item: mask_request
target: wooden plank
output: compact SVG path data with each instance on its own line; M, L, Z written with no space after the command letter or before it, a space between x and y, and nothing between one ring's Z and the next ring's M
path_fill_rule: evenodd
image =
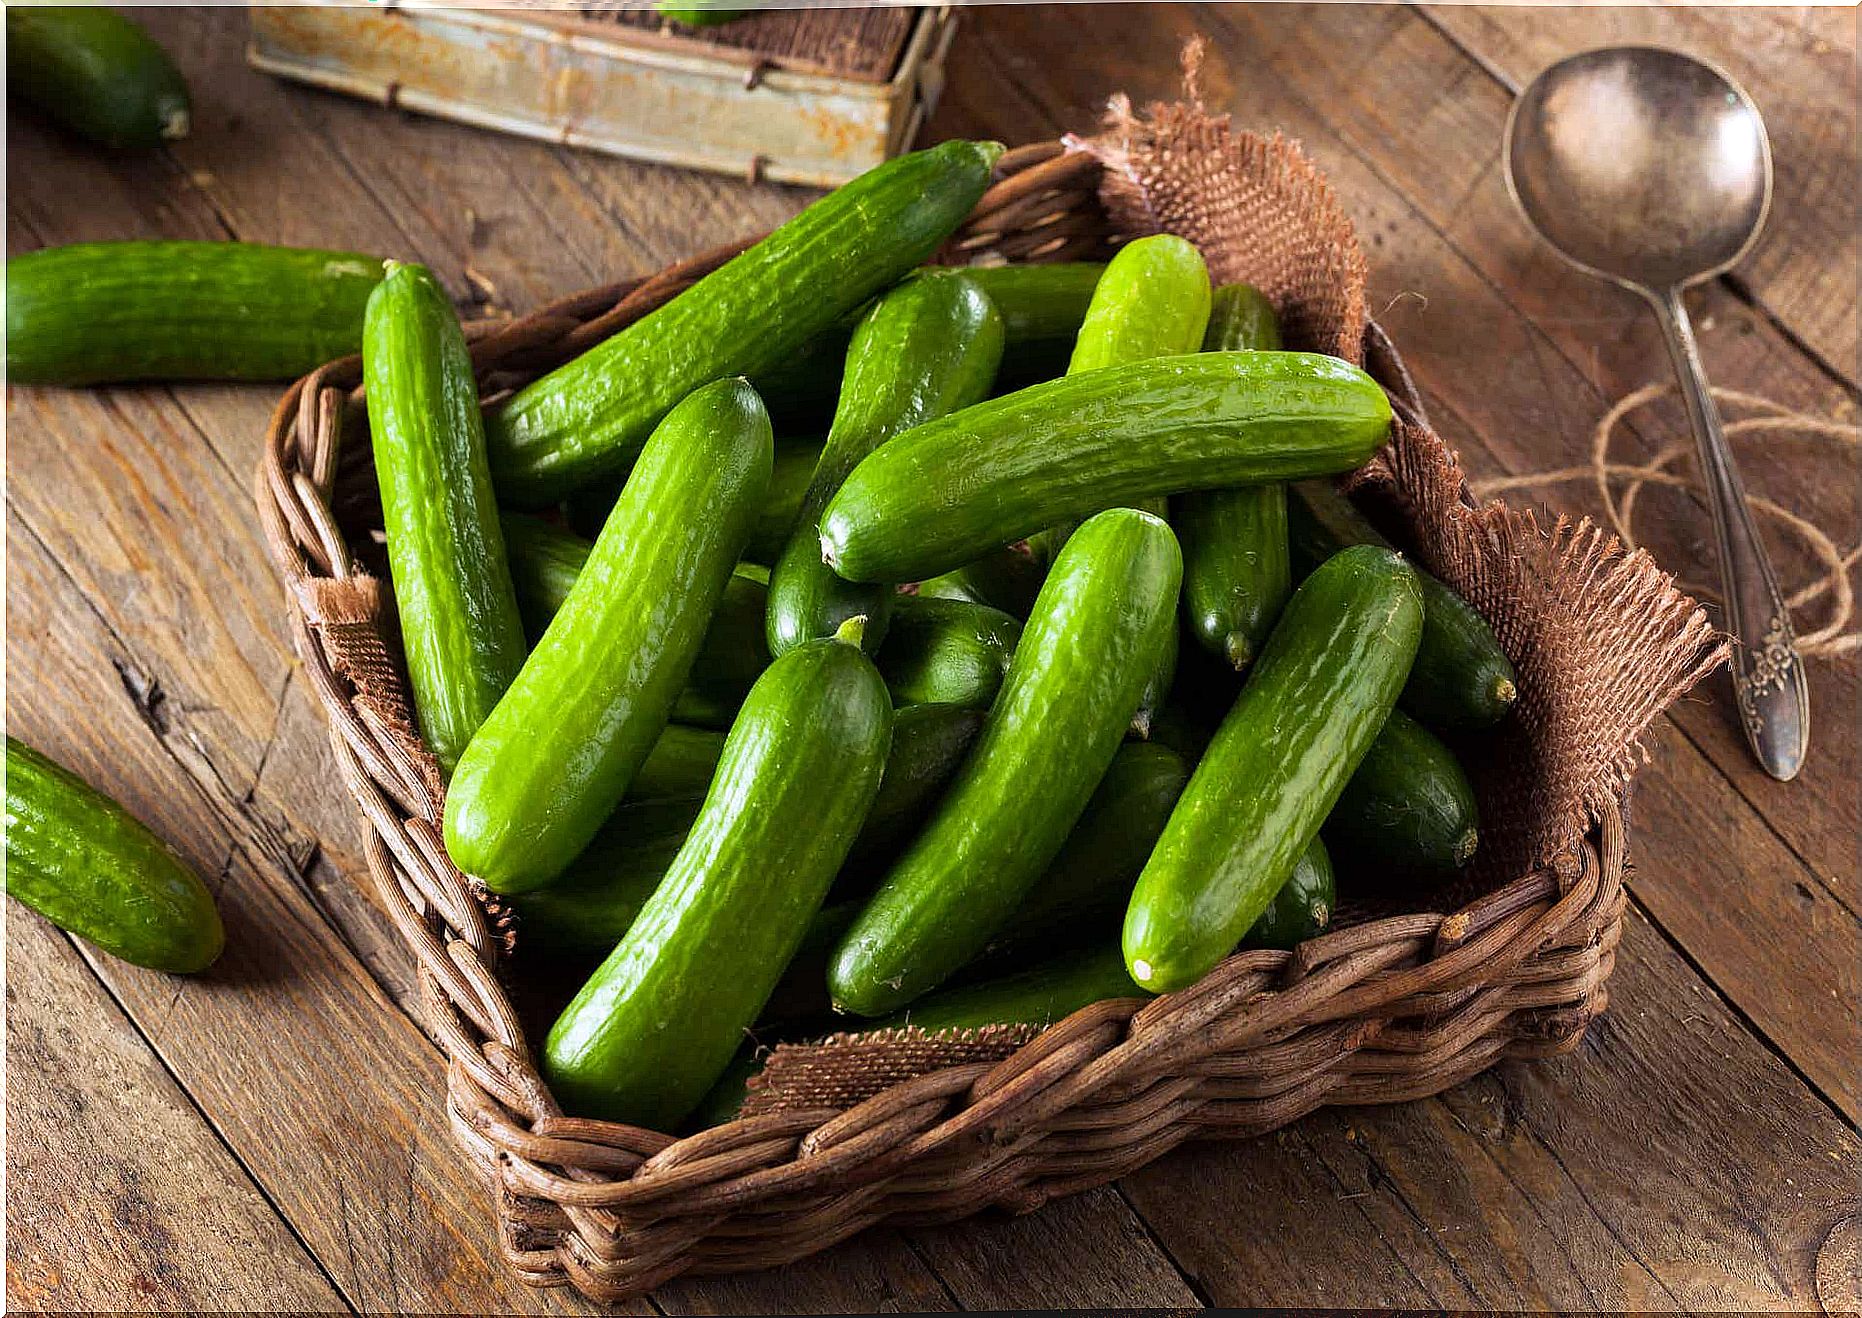
M63 935L24 907L9 903L6 920L7 1177L6 1214L6 1297L11 1309L60 1311L249 1309L337 1312L346 1305L237 1161L231 1156ZM125 968L159 988L171 981Z
M1517 92L1546 65L1580 50L1618 43L1667 45L1710 60L1731 72L1753 96L1765 118L1774 154L1775 193L1772 211L1759 245L1734 273L1734 280L1816 353L1825 365L1855 381L1862 378L1854 275L1862 258L1862 206L1855 184L1862 162L1858 133L1858 21L1855 7L1592 7L1587 9L1435 6L1421 12L1509 88Z
M596 10L572 18L554 13L544 17L582 30L654 33L658 47L702 52L719 49L736 52L777 67L880 84L892 77L918 14L916 6L798 7L766 9L725 25L696 29L669 22L648 9Z

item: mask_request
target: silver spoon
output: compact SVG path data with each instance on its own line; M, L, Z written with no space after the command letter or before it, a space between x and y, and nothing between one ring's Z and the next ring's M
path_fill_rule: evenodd
M1773 181L1769 144L1759 111L1745 91L1722 71L1675 51L1632 46L1593 50L1562 60L1540 73L1513 104L1504 137L1504 167L1509 189L1529 224L1570 263L1641 295L1657 313L1678 375L1709 491L1730 629L1736 638L1732 675L1742 723L1758 761L1775 779L1790 780L1801 768L1809 738L1808 694L1786 604L1754 524L1714 406L1681 290L1729 269L1753 246L1767 215Z

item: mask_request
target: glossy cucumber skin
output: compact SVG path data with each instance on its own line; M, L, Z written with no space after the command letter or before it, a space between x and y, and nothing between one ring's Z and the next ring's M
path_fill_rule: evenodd
M1132 981L1115 944L1109 939L1101 945L1056 957L1020 972L930 995L869 1028L910 1025L929 1032L970 1030L993 1024L1049 1025L1095 1002L1114 999L1150 997L1148 992Z
M995 144L951 141L888 161L822 198L753 247L614 336L521 390L487 419L492 465L504 496L522 506L547 502L583 483L623 471L655 426L681 399L710 380L767 369L929 257L980 198L1001 148Z
M462 331L449 300L425 267L399 264L377 287L367 306L363 350L371 439L402 639L413 699L423 737L447 774L522 667L527 651L486 458L476 384Z
M1124 925L1123 947L1135 981L1154 991L1173 991L1196 981L1229 953L1270 903L1311 841L1387 717L1413 661L1424 614L1415 572L1393 551L1360 545L1333 557L1296 590L1239 696L1205 752L1134 890Z
M926 826L892 869L833 957L828 982L836 1007L867 1016L885 1015L920 996L980 953L1060 849L1115 754L1147 678L1174 624L1181 555L1163 521L1132 509L1113 509L1090 520L1075 533L1041 590L1006 679L975 746Z
M1254 660L1291 592L1285 485L1277 483L1188 493L1172 500L1172 516L1178 526L1185 557L1185 615L1200 646L1242 671ZM1206 351L1271 351L1280 348L1280 334L1271 304L1249 285L1233 284L1217 289L1203 346Z
M1326 931L1336 907L1336 884L1334 871L1324 843L1316 837L1295 865L1291 874L1243 939L1243 947L1290 949Z
M1418 569L1426 615L1423 638L1402 702L1405 709L1428 726L1451 730L1476 730L1497 724L1517 701L1517 674L1485 620L1458 593L1435 577ZM1289 494L1289 536L1295 573L1302 576L1341 548L1356 544L1388 546L1388 542L1352 503L1328 482L1302 481Z
M985 720L984 710L951 704L896 705L891 746L882 782L835 890L870 892L876 870L890 862L916 829L922 825L975 742Z
M138 23L98 5L63 7L8 6L6 15L8 92L24 98L39 111L82 137L109 148L150 148L187 136L190 128L190 95L184 78L169 56Z
M946 276L909 278L880 298L859 324L850 343L837 412L787 544L772 567L766 641L776 656L806 641L831 634L851 616L865 616L867 652L877 654L884 639L894 592L889 585L856 584L842 579L821 560L818 517L847 474L864 457L903 430L979 401L988 393L1002 355L1002 318L981 291L966 278Z
M544 1051L545 1078L570 1111L668 1130L694 1107L723 1071L802 942L877 790L890 740L891 704L879 675L853 642L827 638L791 650L758 680L729 735L716 780L684 846L620 943L551 1028Z
M921 596L900 596L891 630L876 659L897 704L950 704L987 709L999 690L1022 632L1022 625L1011 615L988 606L960 600Z
M576 856L619 802L666 723L736 563L768 481L773 447L767 416L749 384L737 378L705 386L675 408L650 439L576 583L504 697L462 755L444 803L446 845L454 862L498 892L518 892L546 884Z
M224 945L224 930L212 897L200 879L159 838L114 801L35 750L9 736L6 740L6 892L60 927L133 964L176 974L203 970L217 958Z
M708 790L722 750L725 735L716 731L669 723L661 733L629 785L625 800L642 801L673 799L701 799Z
M1066 262L963 267L953 272L974 283L994 304L1002 318L1006 343L1016 345L1062 340L1071 345L1076 339L1097 286L1107 267L1103 263Z
M362 348L365 305L384 274L381 259L360 254L225 242L134 241L86 243L29 252L7 260L6 334L7 376L11 384L76 386L117 381L214 379L265 380L293 378Z
M1472 860L1478 844L1478 813L1472 786L1452 751L1416 720L1394 709L1340 796L1323 829L1330 845L1353 874L1435 883L1450 877Z
M920 582L918 592L921 596L962 600L987 605L1022 620L1028 616L1048 569L1048 561L1035 557L1028 544L1018 543L1000 548L948 572Z
M1243 352L1161 358L1076 375L997 398L905 432L869 456L848 477L822 517L823 550L838 572L852 580L923 580L1070 518L1160 495L1356 469L1370 458L1388 434L1391 410L1382 389L1358 368L1320 354Z

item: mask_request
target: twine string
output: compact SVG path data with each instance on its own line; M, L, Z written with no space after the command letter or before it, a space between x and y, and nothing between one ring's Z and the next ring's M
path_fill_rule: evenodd
M1678 391L1674 382L1654 382L1625 395L1606 412L1593 431L1589 461L1581 465L1469 482L1473 494L1483 499L1505 492L1587 481L1595 486L1615 533L1631 551L1639 546L1632 525L1643 490L1650 485L1706 493L1700 478L1669 469L1692 450L1688 440L1670 442L1642 465L1612 461L1611 449L1620 425L1630 414ZM1788 596L1787 603L1794 612L1827 595L1832 599L1823 625L1798 633L1798 650L1805 655L1837 656L1862 649L1862 630L1849 627L1855 615L1855 591L1850 575L1862 555L1862 542L1846 550L1813 521L1767 497L1748 494L1747 504L1757 513L1780 524L1799 539L1820 563L1820 576ZM1862 426L1795 410L1766 397L1714 386L1710 391L1717 403L1759 413L1724 423L1726 437L1787 434L1832 440L1851 453L1862 441ZM1717 592L1695 585L1685 587L1694 594L1718 600Z

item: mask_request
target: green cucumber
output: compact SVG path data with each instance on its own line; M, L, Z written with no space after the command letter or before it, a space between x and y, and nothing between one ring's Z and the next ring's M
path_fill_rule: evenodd
M658 738L629 785L625 800L637 801L702 798L709 788L723 745L723 733L669 723Z
M1273 901L1381 728L1413 663L1424 619L1417 575L1396 553L1373 546L1356 546L1327 561L1295 591L1229 714L1209 744L1134 890L1122 933L1126 960L1136 982L1155 991L1171 991L1193 983L1225 957Z
M6 11L7 81L9 94L20 96L40 112L86 139L110 148L152 148L187 136L191 125L190 95L184 78L166 52L136 22L101 6L48 7L12 5Z
M134 241L86 243L29 252L6 261L7 379L14 384L84 385L116 381L212 379L239 380L291 379L362 348L365 306L384 273L381 259L356 253L275 247L233 242Z
M1436 883L1452 876L1472 860L1478 845L1478 815L1472 786L1456 757L1435 735L1400 710L1393 711L1341 794L1323 829L1329 843L1349 872Z
M891 862L908 839L920 827L968 753L984 723L985 711L951 704L917 704L896 708L892 744L881 785L835 891L870 890L874 873Z
M551 1088L571 1112L669 1130L696 1105L722 1072L799 948L879 786L893 714L882 680L859 650L858 619L834 638L810 642L779 658L757 681L728 737L716 780L683 848L623 939L554 1024L544 1045L544 1071Z
M930 256L971 210L987 185L999 145L952 140L884 163L823 198L756 244L657 309L562 367L520 390L487 419L492 464L504 496L520 504L549 503L580 484L623 472L659 421L693 389L724 376L756 372L775 364Z
M950 704L986 709L996 697L1023 629L1013 616L988 606L955 599L901 595L890 632L876 659L897 704Z
M621 799L666 723L737 561L769 479L773 446L766 412L747 382L733 378L703 387L673 409L649 440L575 585L502 700L462 755L445 800L445 843L454 862L497 892L515 893L546 884L580 852Z
M668 3L662 0L654 7L661 16L689 27L700 28L723 25L742 18L752 11L746 9L688 3L684 4Z
M1291 591L1285 486L1277 482L1184 494L1172 501L1173 520L1178 526L1185 558L1185 614L1194 635L1203 648L1242 671L1253 661ZM1251 286L1236 284L1218 288L1203 347L1210 351L1278 350L1281 340L1271 304Z
M1334 872L1324 843L1316 837L1295 865L1291 874L1245 936L1242 945L1251 948L1274 948L1289 950L1326 931L1336 907L1336 886Z
M1014 345L1064 340L1070 354L1095 290L1106 268L1102 263L1074 262L958 267L936 273L957 275L973 283L992 301L1002 318L1006 344Z
M1485 620L1455 591L1435 577L1419 570L1426 616L1422 642L1402 702L1407 711L1429 726L1449 730L1475 730L1491 726L1505 716L1517 700L1517 677L1513 667ZM1389 543L1357 508L1328 482L1303 481L1294 487L1288 508L1291 551L1295 573L1304 574L1347 545L1368 544L1389 547Z
M1321 354L1238 352L1156 359L1098 370L1022 390L917 427L882 446L854 469L821 520L824 556L850 580L914 580L937 575L1048 526L1131 501L1189 490L1251 484L1355 469L1370 458L1388 434L1392 410L1381 388L1364 371Z
M926 826L890 872L835 954L828 981L837 1007L868 1016L884 1015L923 994L980 953L1059 851L1111 761L1174 621L1181 556L1165 523L1136 510L1114 509L1090 519L1072 538L1042 588L1007 676L976 745Z
M197 972L211 964L224 948L224 930L212 897L198 876L159 838L114 801L35 750L9 736L6 740L5 891L65 930L132 964L173 973Z
M676 858L699 813L703 799L680 798L623 802L569 867L551 885L511 898L518 917L518 948L539 965L578 964L584 971L611 952L627 931Z
M1048 571L1048 561L1036 557L1027 543L1019 542L1000 548L948 572L918 583L918 592L921 596L962 600L989 606L1022 620L1026 619Z
M362 361L373 453L382 504L386 542L412 696L422 735L447 774L522 667L527 651L486 460L481 413L470 357L456 314L441 288L424 266L392 264L368 302Z
M987 298L968 279L911 277L880 298L859 324L850 343L837 412L789 540L773 566L766 628L770 653L778 655L808 640L829 635L848 617L865 616L868 652L877 653L884 638L894 593L890 585L860 585L840 579L820 558L818 516L849 471L863 458L902 430L977 402L987 394L1002 354L1002 320Z

